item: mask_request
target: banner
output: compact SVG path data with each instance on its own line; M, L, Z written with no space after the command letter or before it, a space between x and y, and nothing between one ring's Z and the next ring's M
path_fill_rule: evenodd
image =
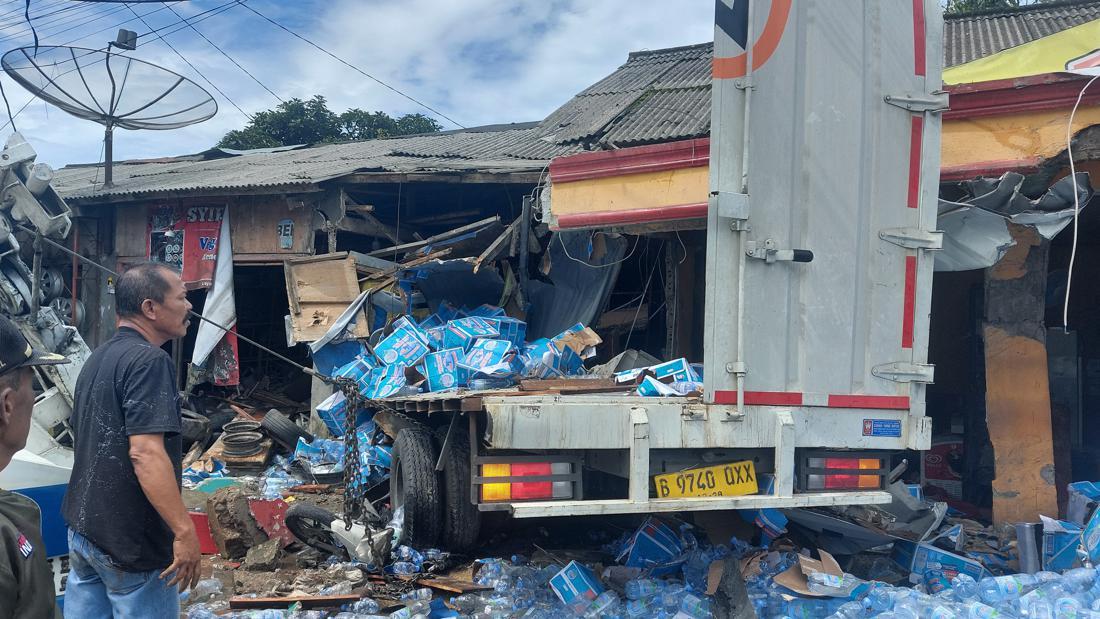
M1100 64L1100 20L1095 20L967 63L944 69L943 80L945 84L973 83L1051 73L1068 72L1095 75Z
M222 205L194 206L180 206L158 205L149 207L147 236L148 258L153 261L165 263L179 270L186 286L189 290L213 285L219 234L226 207Z

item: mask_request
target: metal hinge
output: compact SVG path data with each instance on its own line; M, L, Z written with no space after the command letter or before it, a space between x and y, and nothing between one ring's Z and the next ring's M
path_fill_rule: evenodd
M716 208L718 217L723 219L746 220L749 216L749 196L746 194L718 191L709 194L709 203L711 208Z
M917 364L909 362L894 362L875 366L872 369L872 376L896 382L906 383L915 382L932 384L934 379L934 364Z
M883 100L887 103L913 112L941 112L949 108L949 98L946 93L939 92L928 95L912 95L908 94L892 95L885 95Z
M879 231L880 239L908 249L941 250L943 245L943 232L922 230L917 228L892 228Z

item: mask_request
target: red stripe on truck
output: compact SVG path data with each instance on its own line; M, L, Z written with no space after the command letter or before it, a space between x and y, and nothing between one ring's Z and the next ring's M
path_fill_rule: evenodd
M829 395L828 407L839 408L886 409L905 410L909 408L909 397L903 396L846 395L835 395Z
M775 392L745 391L745 405L798 406L802 405L802 394L798 392ZM715 391L714 404L737 404L737 391Z
M915 256L905 256L904 300L902 328L902 347L909 349L913 347L915 320L915 313L917 266L917 260Z
M924 5L924 0L913 0L913 6L914 20L913 18L915 75L920 76L926 76L926 45L925 38L926 23Z
M914 115L912 118L908 184L907 207L912 208L918 208L920 199L920 181L924 120L922 115Z

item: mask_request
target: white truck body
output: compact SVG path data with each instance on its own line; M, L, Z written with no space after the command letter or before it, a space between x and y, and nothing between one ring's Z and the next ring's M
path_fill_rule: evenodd
M506 506L517 517L881 503L891 500L884 490L796 493L796 448L892 451L929 448L932 421L924 415L924 390L933 377L927 358L933 256L942 241L935 230L940 142L940 112L947 100L940 94L942 18L935 0L751 0L742 23L728 0L719 0L713 80L704 351L704 396L702 400L604 395L485 397L482 439L489 450L584 451L586 462L629 479L629 497L621 499L513 502ZM775 488L773 494L712 498L650 499L650 476L659 470L653 450L717 450L762 449L774 453Z

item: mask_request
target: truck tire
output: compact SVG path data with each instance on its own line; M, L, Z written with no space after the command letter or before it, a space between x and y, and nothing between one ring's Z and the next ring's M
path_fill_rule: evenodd
M438 453L434 446L431 433L424 428L405 428L398 433L393 446L390 482L390 496L393 509L404 508L404 523L402 543L420 549L434 547L440 540L443 516L443 495L435 465Z
M481 529L481 514L476 505L471 502L471 477L470 444L467 431L459 424L454 430L451 440L451 444L445 459L442 477L444 498L443 519L443 533L441 544L451 551L464 552L471 550L478 540ZM441 450L447 435L448 427L440 427L436 433L437 442Z
M313 435L301 429L285 415L275 409L271 409L266 413L261 422L261 429L281 445L293 452L296 448L298 439L302 438L308 443L312 443L314 439Z

